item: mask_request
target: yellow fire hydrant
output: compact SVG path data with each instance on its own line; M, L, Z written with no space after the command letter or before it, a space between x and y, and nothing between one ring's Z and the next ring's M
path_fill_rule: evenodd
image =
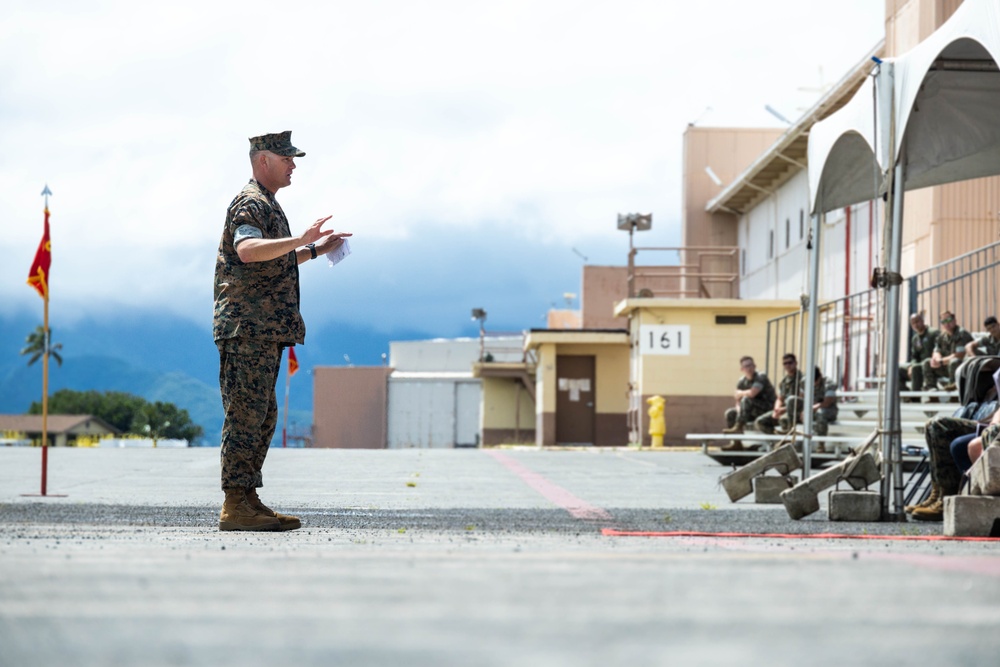
M664 409L665 401L664 397L656 395L646 399L649 406L648 412L649 418L649 434L651 438L651 448L663 448L663 436L665 435L666 427L664 415Z

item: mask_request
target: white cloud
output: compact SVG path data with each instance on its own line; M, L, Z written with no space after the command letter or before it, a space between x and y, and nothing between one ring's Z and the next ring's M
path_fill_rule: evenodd
M330 212L336 228L351 229L376 256L383 246L428 234L463 234L488 251L496 235L601 256L621 243L613 222L618 211L653 211L656 237L676 242L680 208L681 137L686 123L697 118L710 125L776 125L763 108L768 103L791 117L814 96L797 88L836 79L880 38L883 7L865 0L837 3L707 1L689 3L629 1L619 2L438 2L212 3L13 3L0 24L0 176L3 180L0 291L5 303L25 305L35 298L23 282L41 231L40 189L47 181L53 189L54 293L74 304L155 304L202 319L211 291L212 266L225 207L248 176L247 136L292 128L295 142L308 152L281 200L296 229ZM413 268L403 254L383 272L398 272L404 289ZM572 271L560 280L579 280Z

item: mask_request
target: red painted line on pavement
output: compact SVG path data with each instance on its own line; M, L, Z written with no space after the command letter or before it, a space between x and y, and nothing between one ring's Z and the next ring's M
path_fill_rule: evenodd
M485 452L522 479L527 484L551 502L565 510L575 518L586 520L611 520L613 516L605 510L590 504L576 496L567 490L526 467L507 455L491 450Z
M601 533L606 536L639 537L707 537L730 538L770 538L793 539L841 539L915 541L957 541L990 542L1000 541L1000 538L986 537L953 537L941 535L882 535L860 534L812 533L797 534L793 533L749 533L727 532L673 531L632 531L604 528Z

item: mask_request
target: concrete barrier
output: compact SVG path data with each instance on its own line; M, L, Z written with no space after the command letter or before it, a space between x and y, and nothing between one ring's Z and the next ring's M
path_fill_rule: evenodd
M768 475L761 475L753 478L753 483L755 499L755 503L760 504L781 504L780 493L792 487L797 481L797 477L793 475L782 476Z
M731 501L735 502L744 497L753 493L753 479L772 469L776 470L782 475L786 475L793 471L802 467L801 460L791 444L781 446L732 472L722 477L720 481Z
M820 506L818 494L824 490L833 486L843 479L856 490L864 490L871 484L880 479L881 473L873 455L869 451L858 456L847 459L801 482L793 487L781 493L781 498L791 519L800 519L819 510Z
M1000 497L992 496L948 496L944 498L943 511L943 532L945 536L962 537L1000 537Z
M976 496L1000 496L1000 447L988 447L969 470L970 484L970 494Z
M828 517L830 521L863 521L868 522L881 520L881 494L873 491L865 491L831 490L828 497Z

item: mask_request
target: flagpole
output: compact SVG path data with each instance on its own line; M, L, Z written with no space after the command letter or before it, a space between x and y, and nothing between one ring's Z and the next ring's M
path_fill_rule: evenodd
M43 386L42 409L42 460L41 483L41 496L47 496L48 433L47 423L48 415L48 393L50 340L49 319L49 278L48 271L46 271L43 299L44 306L43 327L44 331L43 350ZM48 197L52 194L47 185L43 188L45 220L47 226L49 214Z
M43 322L44 334L43 365L43 387L42 410L42 460L41 483L41 496L47 496L47 461L48 437L47 428L48 406L49 353L50 342L49 323L49 304L48 287L46 283L46 292L44 298L44 318ZM49 209L46 203L46 211Z

